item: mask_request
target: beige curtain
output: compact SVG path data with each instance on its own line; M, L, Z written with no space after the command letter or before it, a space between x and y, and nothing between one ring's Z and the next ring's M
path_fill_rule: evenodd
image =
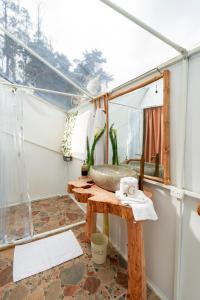
M163 107L158 107L154 108L151 108L145 109L145 142L144 157L146 162L154 162L156 154L159 154L160 164L162 164L163 159L162 155L162 151L163 135L162 136L163 128Z

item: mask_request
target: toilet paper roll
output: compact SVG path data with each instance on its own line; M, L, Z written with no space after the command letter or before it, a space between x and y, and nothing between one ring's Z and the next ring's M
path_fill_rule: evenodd
M120 180L120 192L123 194L127 194L127 196L132 197L134 197L135 193L138 189L138 180L136 178L132 177L125 177Z

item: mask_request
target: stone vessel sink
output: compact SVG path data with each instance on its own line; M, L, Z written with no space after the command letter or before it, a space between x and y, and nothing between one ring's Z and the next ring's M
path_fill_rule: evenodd
M98 186L106 190L114 192L119 189L120 183L120 179L124 177L133 177L138 178L138 177L137 173L133 170L123 166L109 165L97 165L95 166L91 166L89 174L91 178L95 183Z

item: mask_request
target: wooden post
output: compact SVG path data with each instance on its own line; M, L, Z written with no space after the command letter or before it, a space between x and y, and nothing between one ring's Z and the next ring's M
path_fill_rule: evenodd
M170 88L169 81L170 77L170 73L169 70L165 70L163 73L163 138L164 136L162 152L163 152L163 171L164 169L163 180L164 184L170 184L170 169L169 162L170 142L170 135L169 116L169 108Z
M155 156L155 175L154 173L155 177L159 177L160 173L159 169L160 163L160 157L158 152Z
M144 246L143 239L143 230L141 222L134 222L133 219L127 219L128 239L128 290L127 299L134 300L146 300L147 298L146 284L145 269Z
M197 207L197 212L200 217L200 202Z
M108 96L106 93L104 100L105 100L105 104L106 118L106 161L105 159L106 164L108 164L109 154L109 113L108 100Z
M101 107L101 98L98 99L98 105L100 109Z
M106 113L106 164L108 164L109 156L109 118L108 109L109 111L108 102L108 95L106 94L104 98L105 109ZM103 231L108 237L109 235L109 217L107 213L104 213L103 218Z
M142 190L143 190L144 174L145 155L145 148L146 132L146 112L144 108L143 110L143 133L142 148L142 152L140 164L140 172L139 185L139 189Z

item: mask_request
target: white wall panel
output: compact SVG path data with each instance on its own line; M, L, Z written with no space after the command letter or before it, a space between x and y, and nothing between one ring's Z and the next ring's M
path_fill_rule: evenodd
M67 170L67 163L63 161L63 159L61 155L53 151L25 142L25 158L27 173L27 177L29 185L29 191L31 199L36 199L47 198L56 195L61 194L66 194Z
M199 81L200 77L200 55L196 55L190 59L189 70L189 87L188 94L187 117L187 124L186 139L185 174L185 188L194 192L200 193L200 178L199 174L200 168L200 139L199 135L200 123L200 85Z
M39 101L35 97L27 95L24 102L24 133L25 139L29 140L38 144L56 151L60 152L60 148L64 130L65 120L65 114L54 106L50 104L43 101Z
M200 300L200 218L198 215L196 210L199 200L195 200L192 198L187 197L184 201L183 233L182 256L182 267L181 274L182 272L181 293L181 300L189 300L187 299L196 300Z
M63 161L61 153L59 153L65 125L65 113L48 103L39 100L35 97L27 95L24 102L24 122L25 152L25 158L29 188L31 200L35 199L46 198L60 194L66 194L67 170L67 163Z

